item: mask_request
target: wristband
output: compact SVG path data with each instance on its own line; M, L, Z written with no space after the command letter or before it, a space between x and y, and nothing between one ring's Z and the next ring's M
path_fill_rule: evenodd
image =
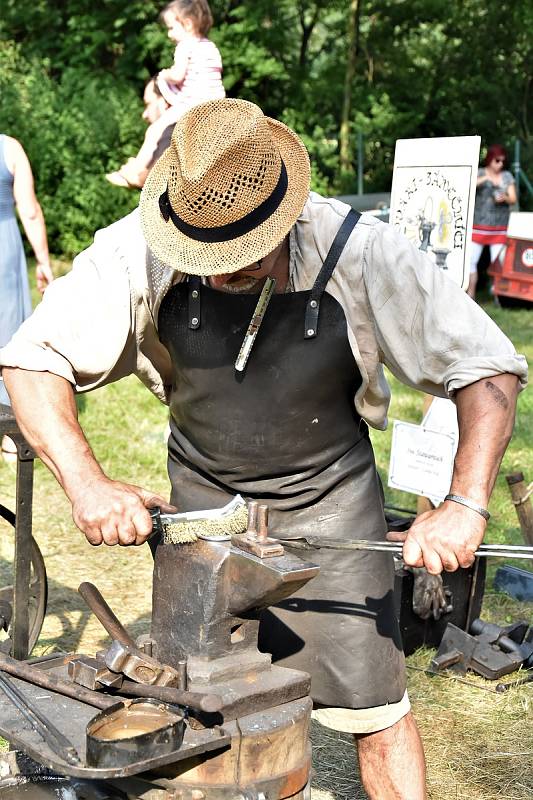
M449 494L444 498L444 502L449 500L465 506L476 512L482 516L486 521L490 521L490 513L484 508L473 501L465 497L453 494Z

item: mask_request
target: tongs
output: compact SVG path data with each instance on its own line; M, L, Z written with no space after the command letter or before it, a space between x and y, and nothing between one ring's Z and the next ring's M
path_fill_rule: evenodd
M36 732L54 753L58 755L62 760L71 765L77 766L81 763L77 750L61 731L46 717L41 713L34 703L29 700L6 675L0 672L0 687L9 699Z
M312 537L303 538L286 540L285 544L289 547L300 549L328 549L351 550L362 550L386 552L402 556L403 542L358 540L325 540ZM476 557L496 557L533 560L533 547L524 545L482 544L475 552Z

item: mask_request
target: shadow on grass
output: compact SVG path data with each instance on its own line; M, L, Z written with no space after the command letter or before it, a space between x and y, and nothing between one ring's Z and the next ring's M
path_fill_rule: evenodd
M92 613L81 596L78 592L56 581L48 579L48 601L46 611L46 617L54 616L56 620L55 627L58 631L53 635L40 635L34 654L43 655L57 651L66 652L77 652L83 637L87 625L91 619ZM128 625L128 632L135 638L150 631L150 614L144 614ZM12 561L0 557L0 588L13 585ZM106 647L110 645L110 638L102 626L102 634L99 640L99 646ZM112 606L112 599L107 598Z
M311 779L312 797L327 800L364 800L367 796L362 787L360 781L355 747L353 735L339 732L324 727L313 719L311 726L312 758L312 775Z
M69 652L78 652L85 630L93 615L79 593L52 580L49 584L49 600L46 614L55 617L56 621L57 632L52 635L41 635L36 648L40 655L56 651ZM133 639L143 634L150 634L151 614L145 614L124 626ZM107 649L111 643L111 638L104 628L100 626L101 634L98 638L96 649ZM110 597L105 598L120 619L120 609L113 603ZM84 652L85 655L93 656L95 652Z

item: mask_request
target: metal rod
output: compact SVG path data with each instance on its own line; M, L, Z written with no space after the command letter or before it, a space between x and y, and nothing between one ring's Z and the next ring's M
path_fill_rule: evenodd
M86 704L104 710L117 703L116 699L85 688L78 685L46 674L46 672L23 662L19 662L0 652L0 671L10 674L29 683L65 696L71 697Z
M177 667L180 678L179 679L179 684L178 688L185 691L187 690L188 686L187 659L180 659L178 662Z
M402 554L403 548L403 542L355 540L328 540L301 539L295 540L291 539L286 542L288 546L303 549L311 548L322 549L357 550L363 550L383 552L388 552L394 554ZM478 557L497 557L529 559L533 559L533 547L494 544L496 545L487 544L480 546L474 555Z
M69 764L79 764L80 760L77 751L65 736L55 726L50 720L45 717L35 708L31 704L6 675L0 674L0 686L6 695L39 735L53 751Z
M514 545L494 543L495 544L481 544L479 548L480 550L489 551L504 550L520 552L524 551L526 552L530 551L533 552L533 546L529 547L528 545L524 544L518 545Z
M428 669L407 664L406 667L408 670L412 670L426 674L434 677L443 678L443 679L461 683L470 687L476 689L491 693L496 693L498 690L460 677L454 674L447 672L438 672Z
M185 706L208 713L214 713L220 711L223 706L222 698L218 694L193 692L186 691L175 688L141 684L132 681L124 680L117 694L129 696L153 698L165 702Z
M86 603L102 625L112 638L126 645L138 649L135 641L120 622L99 591L96 586L88 582L84 582L79 585L78 591Z
M533 682L533 673L523 678L515 681L504 683L498 683L496 686L496 693L504 693L511 688L521 686L528 683Z

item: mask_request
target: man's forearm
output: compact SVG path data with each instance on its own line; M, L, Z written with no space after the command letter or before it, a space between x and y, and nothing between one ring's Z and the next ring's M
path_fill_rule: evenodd
M63 378L48 372L37 372L5 367L2 374L20 429L28 442L53 473L68 496L72 498L78 487L95 478L101 478L103 474L93 454L78 422L74 392L70 383Z
M71 501L74 522L91 544L125 545L142 544L152 532L152 520L146 509L156 505L166 512L173 512L177 509L166 502L165 498L141 487L109 479L100 468L78 423L74 393L69 381L50 373L4 368L3 376L21 431L29 443L53 473Z
M458 391L456 397L459 426L459 445L455 461L451 487L451 493L465 496L486 507L497 476L500 464L513 430L518 384L517 376L510 374L503 374L481 380Z
M517 377L509 373L481 380L458 391L456 398L460 433L450 492L465 497L486 508L505 449L512 433L518 384ZM473 563L476 549L483 539L487 522L477 511L452 501L446 501L438 508L419 515L407 534L403 550L405 564L415 567L425 566L429 573L437 574L444 569L452 571L460 567L468 567Z

